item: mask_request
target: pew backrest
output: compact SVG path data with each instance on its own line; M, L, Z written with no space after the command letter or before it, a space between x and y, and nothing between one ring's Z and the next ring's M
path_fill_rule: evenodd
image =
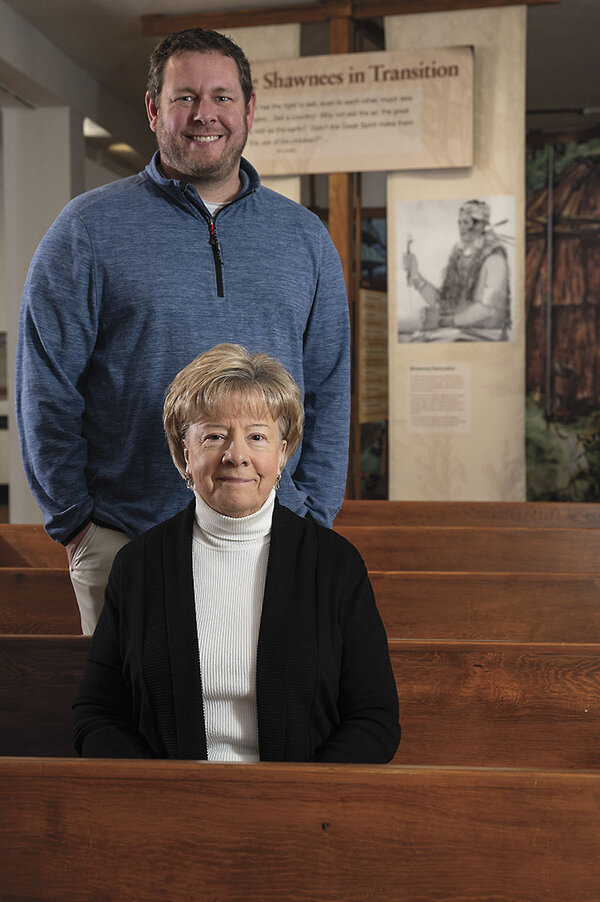
M494 639L539 642L547 641L600 642L600 573L499 573L374 570L370 575L378 606L390 638L417 639ZM30 633L79 636L81 630L79 614L68 570L30 567L0 567L0 633Z
M395 761L402 764L581 768L600 769L600 645L596 644L415 641L393 640L388 644L399 697L402 737Z
M544 572L548 573L597 572L600 559L600 530L575 528L570 529L505 527L455 527L347 526L336 530L358 548L369 570L492 572Z
M44 760L0 759L0 884L5 899L92 902L154 902L213 899L223 902L279 902L292 899L313 900L432 902L438 900L476 899L480 902L588 902L599 897L600 859L597 846L600 774L517 770L259 764L233 765L196 762Z
M481 502L364 500L346 499L334 523L335 528L349 526L384 526L511 527L515 526L545 528L600 528L600 503L540 502Z
M34 567L67 568L67 555L64 547L50 538L41 525L31 524L0 524L0 566L21 567L30 566Z
M402 764L584 768L600 768L600 712L598 705L600 682L600 645L590 644L538 644L491 642L391 641L390 654L399 695L402 738L395 761ZM89 637L23 636L0 636L0 755L71 756L71 707L83 669L89 644Z
M380 612L389 638L412 639L495 639L531 642L600 642L600 574L468 573L372 571L370 576ZM29 633L63 635L79 635L81 631L79 614L68 571L48 568L6 568L0 568L0 633Z
M68 570L62 569L23 567L19 568L7 567L0 567L0 633L28 633L70 635L81 634L80 617Z
M600 642L600 574L490 573L465 573L373 571L369 574L379 609L389 638L409 639L500 640L531 642Z
M0 755L51 756L75 756L72 742L71 709L83 671L89 647L89 637L71 636L3 635L0 639Z

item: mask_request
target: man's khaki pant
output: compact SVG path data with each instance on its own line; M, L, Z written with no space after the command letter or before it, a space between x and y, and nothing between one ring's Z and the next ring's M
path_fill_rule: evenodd
M105 590L114 558L118 550L131 540L127 535L119 531L103 527L92 523L75 550L70 567L70 574L81 616L82 631L83 635L92 635L103 607Z

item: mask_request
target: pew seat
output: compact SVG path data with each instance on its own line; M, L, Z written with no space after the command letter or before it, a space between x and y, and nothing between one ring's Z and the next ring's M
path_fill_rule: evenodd
M600 681L600 645L595 644L413 641L390 640L390 653L399 696L402 738L395 761L409 765L508 766L562 768L600 768L600 711L598 704ZM71 740L71 707L87 654L89 637L0 636L0 755L35 756L74 756Z
M25 902L98 902L178 902L209 899L224 902L276 902L294 900L438 902L464 900L483 902L588 902L599 897L600 859L598 852L598 812L600 808L600 773L581 772L348 765L212 764L201 762L99 761L0 758L0 884L3 898Z

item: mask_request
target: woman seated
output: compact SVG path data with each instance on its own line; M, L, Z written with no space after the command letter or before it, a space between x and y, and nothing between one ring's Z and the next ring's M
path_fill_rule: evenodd
M297 761L386 763L393 757L399 741L398 702L385 634L362 558L354 547L336 533L279 505L275 491L282 469L301 442L304 415L299 389L282 365L264 354L250 354L239 345L221 344L197 358L179 373L167 392L163 421L174 463L195 495L188 508L127 544L116 557L74 709L74 745L82 756L191 759L222 761Z

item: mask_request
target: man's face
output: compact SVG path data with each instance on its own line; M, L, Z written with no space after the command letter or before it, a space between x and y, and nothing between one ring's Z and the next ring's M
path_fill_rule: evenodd
M188 181L216 189L237 184L240 158L254 119L255 94L246 105L240 82L237 66L234 60L217 52L186 52L169 58L165 66L162 90L155 104L147 94L146 105L150 127L156 134L162 167L167 177Z
M485 225L482 221L474 219L465 211L460 211L458 219L458 228L461 241L465 244L471 244L477 237L484 233Z

